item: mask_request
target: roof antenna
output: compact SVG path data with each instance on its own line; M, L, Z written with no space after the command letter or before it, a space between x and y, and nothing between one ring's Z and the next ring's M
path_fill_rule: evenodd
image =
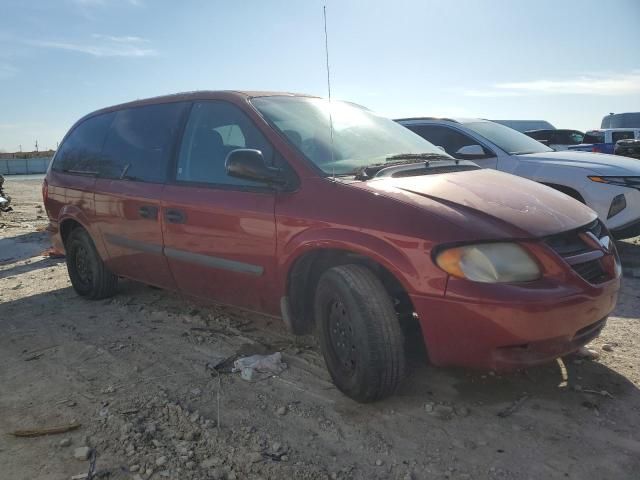
M326 4L323 7L324 28L325 42L326 72L327 76L327 84L329 107L329 119L330 141L331 162L332 166L332 177L335 182L334 148L333 137L332 107L331 109L331 95L330 72L329 55L328 44L327 21L326 8Z

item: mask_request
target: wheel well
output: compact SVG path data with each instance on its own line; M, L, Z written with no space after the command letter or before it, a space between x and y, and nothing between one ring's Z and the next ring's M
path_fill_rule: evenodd
M366 256L348 251L336 249L321 249L308 252L297 259L288 274L286 292L288 299L289 319L291 328L294 334L301 335L310 333L314 330L313 303L316 286L323 272L332 267L345 264L358 264L366 266L377 275L391 297L398 314L412 314L414 310L409 296L403 286L393 274L383 266Z
M60 226L60 232L63 243L65 246L70 234L74 229L79 228L83 228L81 224L75 220L69 219L62 222Z
M586 204L585 200L579 192L573 188L562 185L547 183L542 182L543 184L559 191L577 200L582 203Z

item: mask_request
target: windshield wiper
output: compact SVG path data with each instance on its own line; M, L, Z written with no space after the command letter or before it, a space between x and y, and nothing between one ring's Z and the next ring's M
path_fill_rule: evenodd
M443 155L433 154L407 154L410 155L420 155L416 157L410 157L404 160L400 160L401 156L394 156L395 160L388 160L384 163L379 163L363 166L350 173L358 180L365 181L378 176L389 174L398 170L411 170L415 171L420 169L419 165L422 165L425 173L431 169L435 169L440 167L431 167L430 162L441 162L450 164L449 169L469 169L468 162L460 163L460 160ZM421 155L429 155L428 159ZM473 166L474 169L479 167Z
M392 162L398 160L412 160L414 159L420 161L436 161L438 160L449 161L456 160L449 156L444 154L434 153L401 153L386 157L386 162Z

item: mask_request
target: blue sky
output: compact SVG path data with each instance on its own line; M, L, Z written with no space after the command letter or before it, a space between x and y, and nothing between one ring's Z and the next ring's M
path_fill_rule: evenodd
M585 129L598 127L601 117L609 112L640 111L640 4L639 0L560 1L460 0L456 1L242 0L0 0L0 150L31 150L37 138L42 149L55 146L76 119L97 108L138 98L199 89L252 89L298 91L326 96L322 5L327 4L333 97L357 102L388 116L435 115L520 119L547 119L559 127Z

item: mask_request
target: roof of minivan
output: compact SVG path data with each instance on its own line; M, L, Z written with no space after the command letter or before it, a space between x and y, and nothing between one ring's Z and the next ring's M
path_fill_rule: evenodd
M247 91L225 90L215 91L211 90L184 92L135 100L103 108L93 112L87 116L99 113L103 113L116 110L138 106L183 101L210 99L253 98L257 97L278 96L304 97L319 98L315 96L306 94L287 92L261 91Z

